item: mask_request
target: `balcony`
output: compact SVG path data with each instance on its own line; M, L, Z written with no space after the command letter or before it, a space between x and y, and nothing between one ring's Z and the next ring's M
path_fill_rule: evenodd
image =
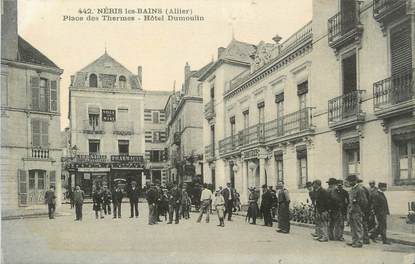
M118 121L113 124L113 134L118 135L133 135L134 133L134 129L133 124L132 122L124 121Z
M34 159L49 159L49 149L38 147L33 147L31 150L31 158Z
M215 158L215 148L213 144L206 146L205 147L205 160L209 162L213 161Z
M414 81L415 69L399 74L393 76L383 80L377 82L373 84L374 107L374 111L377 116L381 118L386 118L394 116L413 111L415 108L415 83Z
M366 115L362 112L361 105L362 97L365 91L363 90L357 90L352 92L345 94L332 99L328 103L328 119L329 127L334 130L340 130L352 126L354 126L364 121Z
M264 137L264 125L266 124L256 124L240 131L238 135L238 144L241 146L245 146L253 144L263 143L265 138Z
M385 29L385 25L397 19L399 19L406 14L406 10L410 10L410 6L411 1L403 0L374 0L373 7L373 13L374 19L380 23L383 30Z
M90 134L103 134L104 132L104 127L102 122L90 120L84 120L83 123L83 133Z
M219 141L219 155L223 156L234 152L238 150L239 144L239 139L238 135L234 135L227 137Z
M204 114L206 119L209 120L213 119L215 116L214 104L214 100L213 100L209 101L209 102L205 104L204 109Z
M328 44L331 48L335 49L336 53L342 48L354 42L359 42L363 32L363 28L359 20L359 10L351 12L340 12L335 15L328 20Z

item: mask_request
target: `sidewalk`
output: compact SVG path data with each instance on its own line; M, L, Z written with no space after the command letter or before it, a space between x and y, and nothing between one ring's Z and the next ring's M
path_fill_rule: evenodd
M387 236L389 241L393 243L401 244L405 245L414 246L415 248L415 225L406 224L404 219L400 216L392 216L388 218L388 227ZM291 221L291 225L296 226L304 227L312 229L314 228L314 225L306 223L302 223ZM232 213L235 215L246 217L246 212L242 211ZM351 236L350 227L345 227L344 235ZM273 220L275 223L276 221L274 218Z

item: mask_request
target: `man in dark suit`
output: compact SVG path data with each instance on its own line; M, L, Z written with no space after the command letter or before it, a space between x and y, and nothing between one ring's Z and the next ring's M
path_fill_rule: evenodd
M49 190L45 192L45 202L48 206L48 211L49 219L54 219L54 215L56 206L56 200L55 189L53 185L51 185Z
M330 201L330 197L328 191L322 188L320 180L316 180L313 182L313 186L315 202L318 220L320 224L321 232L318 237L314 238L317 240L321 242L326 242L328 241L329 231L329 219Z
M224 217L225 219L227 214L228 216L228 221L231 221L233 208L234 197L234 193L232 189L231 188L231 184L229 183L227 183L227 187L222 190L222 194L224 198L225 202L225 208Z
M173 220L173 214L175 214L175 224L179 224L179 212L181 201L181 191L178 187L177 183L173 183L173 185L169 191L169 222L166 224L172 224Z
M121 207L123 195L122 191L119 185L117 184L116 183L116 187L112 194L113 207L114 207L113 213L113 217L114 219L118 217L119 218L121 218Z
M271 209L273 204L273 197L271 192L268 188L266 184L265 184L262 186L263 190L262 198L261 203L261 207L260 205L261 210L264 220L264 226L267 226L272 227Z
M371 238L374 242L378 235L381 235L382 240L383 244L390 244L387 240L386 234L387 228L387 215L389 215L390 214L387 200L385 195L384 192L387 188L387 184L385 183L378 183L378 188L374 194L373 192L372 198L372 202L376 218L378 224L375 230L371 236Z
M131 187L128 193L128 195L130 203L130 211L131 213L130 218L134 218L134 214L137 219L139 214L138 208L139 192L139 191L137 187L137 183L134 181L131 182Z
M154 184L150 184L152 185L147 189L146 195L146 198L148 203L149 209L149 214L148 223L149 225L153 225L157 223L156 208L156 204L158 197L158 192Z
M363 218L368 206L368 201L366 193L364 189L358 183L359 178L355 175L349 175L346 180L351 188L349 192L349 200L348 217L351 231L352 235L352 242L346 244L355 248L361 248L363 245L364 227L363 222L364 222Z

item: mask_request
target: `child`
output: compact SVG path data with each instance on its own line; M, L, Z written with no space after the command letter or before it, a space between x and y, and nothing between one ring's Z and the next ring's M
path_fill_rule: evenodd
M224 198L221 193L221 191L219 188L216 192L216 193L214 201L214 205L216 209L218 215L219 221L220 222L218 226L224 227L224 207L225 203Z

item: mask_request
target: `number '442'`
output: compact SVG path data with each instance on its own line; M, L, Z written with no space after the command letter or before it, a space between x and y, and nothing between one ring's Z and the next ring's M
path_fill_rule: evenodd
M89 8L80 8L78 11L79 14L91 14L92 12L93 11Z

